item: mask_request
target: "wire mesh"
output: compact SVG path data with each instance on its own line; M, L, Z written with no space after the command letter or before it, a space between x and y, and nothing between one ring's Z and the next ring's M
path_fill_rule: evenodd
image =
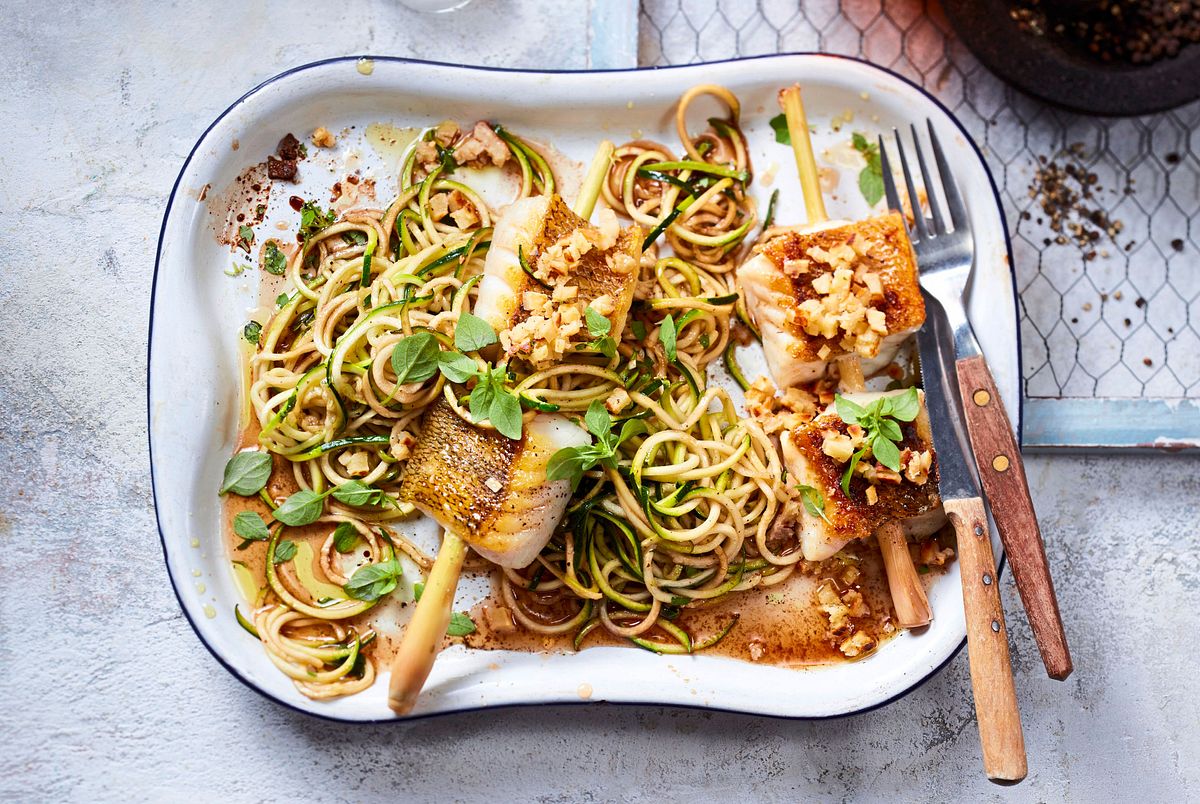
M1027 398L1200 398L1200 225L1191 223L1200 213L1200 101L1159 115L1122 119L1088 117L1053 108L1004 84L977 61L957 39L937 3L866 0L642 0L639 29L639 63L644 66L688 63L778 52L820 51L861 57L899 73L925 87L958 116L983 150L999 189L1011 234L1020 304L1024 387ZM1055 231L1029 189L1043 160L1056 161L1070 148L1096 179L1094 205L1122 225L1117 235L1083 246Z

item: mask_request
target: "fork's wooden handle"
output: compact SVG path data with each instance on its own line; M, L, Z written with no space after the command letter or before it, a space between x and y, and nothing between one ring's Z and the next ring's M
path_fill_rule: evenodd
M956 532L966 620L970 670L985 771L990 780L1003 783L1019 783L1027 774L1027 764L1023 735L1010 660L1006 629L995 574L995 566L985 510L981 498L945 500L945 510Z
M987 497L1047 673L1051 678L1062 680L1071 674L1073 667L1044 547L1029 491L1021 454L993 378L984 357L976 356L957 360L957 377L962 396L968 434L975 454L984 491Z

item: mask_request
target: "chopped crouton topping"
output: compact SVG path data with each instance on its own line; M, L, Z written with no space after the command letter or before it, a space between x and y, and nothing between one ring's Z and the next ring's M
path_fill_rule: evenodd
M367 474L370 470L369 453L364 450L343 450L338 456L338 461L345 469L348 475L355 476L362 476Z
M878 353L883 337L888 334L886 313L876 305L883 300L883 286L878 273L867 269L861 258L874 245L864 238L852 234L848 243L840 243L828 249L813 245L806 250L807 259L788 259L783 264L783 272L792 277L814 270L825 270L812 280L811 288L818 296L800 302L795 320L808 335L837 340L842 348L868 358L873 357ZM828 350L822 359L830 355Z
M858 631L841 643L840 642L839 648L844 655L849 658L855 658L874 649L877 645L877 641L864 631Z
M489 163L496 166L503 166L508 160L511 154L507 145L485 121L478 121L469 135L464 138L456 145L453 154L455 160L459 165L481 167Z
M319 148L332 148L336 144L336 140L334 136L329 130L324 127L318 127L313 132L311 136L311 140L314 145Z
M787 388L780 395L770 379L764 376L759 376L745 393L746 408L749 415L758 420L768 435L797 427L811 420L817 413L817 399L811 392L801 388Z
M932 453L928 450L918 452L911 450L905 450L901 456L901 464L903 469L904 477L914 484L923 485L927 482L932 465Z
M615 415L626 407L630 401L630 396L627 390L622 387L617 387L606 399L605 406L609 413Z

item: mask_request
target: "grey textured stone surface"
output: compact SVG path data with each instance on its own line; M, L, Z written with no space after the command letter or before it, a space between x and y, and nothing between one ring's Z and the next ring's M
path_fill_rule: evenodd
M318 58L361 51L514 66L585 66L587 3L559 4L545 0L477 0L469 10L444 18L417 16L390 2L349 2L320 20L308 6L188 3L70 4L56 11L6 0L0 39L6 142L0 153L0 465L0 724L0 800L282 800L299 798L452 800L860 799L1164 800L1200 790L1200 685L1192 641L1200 599L1195 556L1200 477L1194 459L1033 457L1028 463L1075 655L1076 673L1064 684L1045 678L1007 574L1004 585L1030 764L1030 778L1017 789L993 788L982 777L965 654L907 698L878 711L834 722L790 722L698 711L591 706L493 711L393 726L347 728L292 713L243 688L210 657L181 616L163 568L150 495L145 428L145 336L154 253L163 204L184 157L206 124L241 92L282 69Z

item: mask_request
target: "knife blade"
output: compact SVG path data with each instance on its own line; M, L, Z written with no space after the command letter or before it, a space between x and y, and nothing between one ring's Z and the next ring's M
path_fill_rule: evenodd
M917 336L922 381L935 451L939 492L945 512L956 532L965 613L970 669L985 770L993 781L1014 782L1025 778L1027 762L998 584L986 510L981 495L954 372L954 351L952 330L942 306L925 291L926 321Z

